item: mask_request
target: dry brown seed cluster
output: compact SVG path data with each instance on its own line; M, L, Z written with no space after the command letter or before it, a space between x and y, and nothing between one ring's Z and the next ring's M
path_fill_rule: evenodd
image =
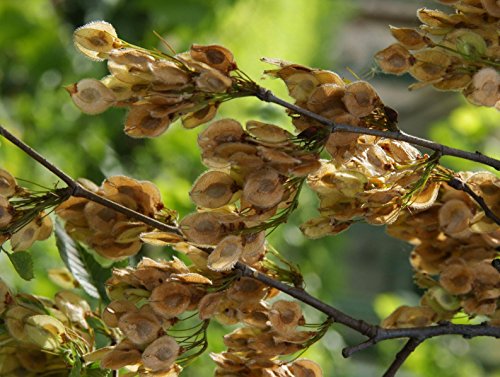
M227 351L217 354L210 354L217 366L215 376L237 375L244 376L280 375L288 371L293 376L322 376L321 369L314 363L308 360L298 364L286 363L278 359L279 356L292 354L304 349L314 342L313 338L317 335L317 331L305 331L299 330L300 326L305 324L300 306L295 302L280 300L275 302L271 305L262 299L271 291L261 283L249 278L242 278L226 291L209 294L200 302L200 317L205 318L213 317L225 324L234 324L240 322L245 325L224 336L224 344L228 347ZM289 369L294 365L297 370L293 374ZM302 365L305 371L299 370Z
M66 87L74 102L83 112L90 114L98 114L112 106L127 107L129 111L125 126L125 132L132 137L156 137L163 133L173 121L181 117L185 128L193 128L213 118L221 101L229 96L233 83L229 73L237 68L232 53L224 47L216 45L193 45L190 51L173 56L132 46L118 38L114 29L108 22L100 21L90 23L76 30L74 34L75 45L81 52L92 59L107 60L110 74L101 80L85 79Z
M317 331L302 331L298 328L305 323L301 309L297 303L280 300L271 305L265 301L273 297L277 292L255 279L244 277L234 280L228 285L224 274L214 272L207 268L206 256L189 267L176 258L168 262L162 261L158 262L145 258L134 268L114 270L112 278L107 282L108 294L112 301L102 313L102 319L110 327L118 328L124 336L116 346L94 352L93 360L101 360L101 367L116 369L126 366L134 366L141 375L171 372L179 367L174 361L189 351L189 345L177 340L173 326L183 321L181 317L185 312L196 310L201 321L212 319L226 325L234 325L240 323L244 326L225 337L226 352L212 356L218 366L218 374L231 371L243 376L258 376L266 370L276 371L294 367L298 377L311 370L319 377L320 369L316 364L304 360L297 364L286 364L276 358L281 355L292 354L305 348L316 341ZM184 247L185 254L194 257ZM234 360L239 360L240 364L236 365Z
M372 85L365 81L348 82L335 73L330 71L310 68L273 59L264 59L269 63L279 65L281 68L265 71L269 75L282 79L287 86L290 96L294 98L296 105L322 116L336 123L371 128L394 129L397 121L397 113L392 109L384 105L381 99ZM344 133L338 136L337 134L331 135L329 139L333 144L327 148L354 143L359 136L355 134ZM312 126L323 128L323 126L312 121L308 117L294 115L291 122L302 132Z
M437 200L428 208L422 211L404 210L398 220L386 228L390 235L404 240L414 245L410 260L417 273L416 283L428 289L422 300L422 306L432 309L434 316L428 318L430 324L433 320L448 319L461 310L470 316L485 315L491 318L499 318L500 277L498 271L490 264L497 254L497 250L500 245L500 229L469 196L462 191L458 191L443 183L440 188ZM500 179L489 172L458 174L477 194L481 196L494 213L500 213Z
M7 171L0 168L0 245L10 239L11 247L13 251L21 251L29 249L33 243L39 240L45 240L51 235L53 227L52 220L42 210L38 211L33 210L32 206L23 204L30 202L32 196L29 191L17 185L16 179ZM33 204L36 199L33 196Z
M395 221L404 205L408 205L414 209L430 207L436 198L439 187L439 182L429 182L418 193L407 199L411 190L423 175L421 167L425 165L426 158L421 157L416 149L407 143L370 136L361 136L342 154L338 153L331 161L322 161L322 167L315 173L308 176L308 185L317 193L320 200L319 211L321 216L308 221L300 227L308 237L316 238L331 234L336 234L348 228L352 222L361 219L371 224L378 225L387 224Z
M181 320L179 316L188 311L196 310L201 300L207 293L212 284L211 280L197 273L194 266L190 268L174 257L172 261L155 261L145 257L135 268L114 270L113 275L106 284L111 302L102 313L102 319L110 327L119 329L123 337L117 345L104 351L96 350L95 359L100 359L102 368L119 369L125 366L136 366L140 375L153 375L171 372L173 377L181 368L175 362L177 357L189 350L187 346L178 343L175 339L167 334L169 329Z
M66 221L65 229L72 237L87 244L104 257L114 260L120 260L137 253L141 247L140 234L148 229L144 223L131 220L124 215L101 205L83 198L72 197L56 208L56 214ZM87 180L81 180L82 184L89 190L105 198L150 217L154 218L163 208L160 193L155 185L147 181L140 181L124 176L114 176L105 180L100 187Z
M417 15L422 24L418 29L391 27L391 32L398 42L377 53L375 57L379 65L384 72L398 75L408 72L421 83L410 86L415 88L427 85L432 85L439 90L461 91L466 98L474 104L500 108L500 85L499 60L500 48L498 31L500 27L500 7L497 2L488 0L462 0L448 3L453 7L454 13L450 14L437 10L423 8L418 10Z
M81 354L92 351L93 343L93 333L87 323L87 318L92 315L89 305L81 297L70 291L63 291L58 293L54 301L44 298L23 294L14 295L1 279L0 282L0 323L5 330L0 336L2 351L0 355L0 376L34 376L51 374L66 375L71 367L67 362L68 356L78 349ZM78 357L81 355L72 355Z
M296 143L290 133L274 125L255 121L248 121L245 131L240 123L231 119L223 119L213 123L199 135L198 142L201 149L203 162L210 170L201 175L194 184L190 192L191 198L198 207L198 212L186 216L179 224L188 242L198 245L217 246L208 259L208 264L211 269L218 271L229 271L239 259L250 264L255 264L265 256L264 232L267 222L291 208L298 190L298 186L305 176L319 167L318 154L313 151L305 151ZM252 232L244 231L253 228Z

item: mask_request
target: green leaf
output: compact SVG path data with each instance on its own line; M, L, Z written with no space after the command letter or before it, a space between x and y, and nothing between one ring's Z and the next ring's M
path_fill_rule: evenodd
M10 260L13 266L21 278L25 280L30 280L34 278L33 265L33 261L31 255L28 251L20 251L18 252L9 253L5 252Z
M82 370L81 376L86 377L108 377L112 376L112 370L106 369L102 369L100 368L98 363L94 363Z
M82 364L80 359L78 358L77 358L74 364L68 377L79 377L83 374L81 372L82 370Z
M111 268L103 268L85 248L69 236L59 222L56 222L55 231L56 243L61 257L66 266L85 291L90 296L101 300L107 303L108 300L104 286L106 281L111 275Z

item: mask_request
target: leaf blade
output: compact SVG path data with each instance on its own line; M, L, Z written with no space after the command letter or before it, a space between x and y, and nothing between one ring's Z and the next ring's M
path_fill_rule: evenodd
M90 296L107 302L108 300L104 287L104 283L111 275L111 269L102 267L84 247L70 237L59 222L56 222L55 230L56 244L61 258L70 272L71 272L80 285Z
M28 251L19 251L17 252L9 253L5 252L13 266L16 271L21 278L28 281L34 278L33 261L31 255Z

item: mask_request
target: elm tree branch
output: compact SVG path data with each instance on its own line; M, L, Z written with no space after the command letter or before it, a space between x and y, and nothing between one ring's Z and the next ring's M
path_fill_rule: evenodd
M450 147L432 141L407 134L402 131L387 131L347 125L342 124L338 124L328 119L313 112L285 101L275 95L270 91L253 83L250 90L254 96L265 102L274 103L290 110L294 113L306 116L330 128L331 132L348 132L360 134L370 135L403 141L439 152L442 155L448 155L484 164L500 170L500 160L489 157L477 151L473 153Z
M388 369L384 374L383 377L394 377L399 369L402 365L407 359L410 355L418 346L418 345L424 341L424 339L416 338L410 338L404 346L396 355L395 360L391 364Z
M500 225L500 217L495 214L488 206L483 198L472 190L469 185L462 181L456 178L453 178L447 181L448 185L449 185L457 190L463 191L470 195L479 205L483 210L486 216L493 220L496 224Z
M368 337L367 341L357 345L345 348L342 353L346 357L388 339L405 338L409 339L408 345L400 352L388 371L394 370L394 373L418 344L427 339L436 336L454 334L470 338L478 336L487 336L500 338L500 327L490 326L485 324L477 325L455 325L448 322L433 326L418 328L384 329L353 317L321 301L303 290L274 279L262 273L243 263L238 262L235 267L243 276L251 277L267 285L277 289L320 311L330 317L333 321L350 328ZM143 222L159 230L181 234L180 230L176 226L169 225L144 215L100 196L84 188L75 180L51 163L37 152L10 133L4 127L0 126L0 134L6 138L62 180L68 185L68 196L76 196L85 198L112 209L129 217Z

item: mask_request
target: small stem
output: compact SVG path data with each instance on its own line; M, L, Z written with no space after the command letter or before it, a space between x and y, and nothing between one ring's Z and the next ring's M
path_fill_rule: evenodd
M37 152L29 146L16 137L8 131L0 124L0 134L23 151L32 158L49 170L67 184L70 188L74 188L76 186L76 182L69 176L61 170L51 163L44 157Z
M463 191L470 195L479 205L483 210L486 216L493 220L496 224L500 225L500 217L495 214L488 206L482 197L477 194L464 182L456 178L452 178L446 182L449 184L449 185L457 190Z
M163 231L172 232L179 234L182 234L177 227L166 224L128 208L120 204L107 199L82 187L79 183L54 165L32 148L9 132L2 126L0 124L0 134L6 138L32 158L38 162L66 183L71 190L71 196L86 198L97 203L112 209L129 217L141 221L150 226Z
M416 338L410 338L402 349L396 355L395 359L384 374L383 377L394 377L399 369L402 365L407 359L413 351L417 348L419 344L423 342L424 339Z
M371 135L391 139L403 141L439 152L442 155L447 155L477 162L490 166L500 171L500 160L489 157L479 152L473 153L450 147L432 141L407 134L401 131L387 131L347 125L342 124L338 124L313 112L285 101L277 97L270 91L258 85L254 93L256 97L266 102L274 103L286 108L294 112L308 117L330 128L332 132L349 132L359 134Z
M374 337L377 331L377 326L371 325L364 321L356 319L329 305L312 296L302 289L290 286L280 281L274 279L254 269L243 263L238 262L235 267L237 269L241 272L243 276L251 277L264 283L269 286L273 287L326 314L333 319L333 321L354 329L360 333L369 337Z

